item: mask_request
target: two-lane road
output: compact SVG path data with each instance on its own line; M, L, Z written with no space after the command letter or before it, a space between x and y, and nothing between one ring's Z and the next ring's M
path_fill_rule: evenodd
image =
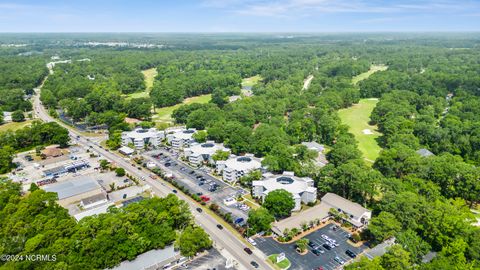
M196 223L200 225L210 236L215 243L217 248L224 249L236 260L238 269L253 269L250 263L254 261L260 265L259 269L273 269L265 262L266 256L258 250L254 250L253 255L248 255L243 249L246 247L241 240L227 230L221 230L217 228L217 223L215 219L204 211L200 214L195 210L198 206L197 203L185 195L179 192L176 195L181 199L186 201L189 205L195 219ZM36 94L34 98L34 111L39 118L46 122L50 122L54 121L60 124L69 130L71 137L75 139L79 144L87 147L120 166L124 168L130 174L140 179L144 179L152 188L156 195L161 196L165 196L172 192L172 188L166 182L162 181L154 180L149 177L150 173L143 170L139 170L129 162L116 154L102 148L96 143L92 142L82 134L73 128L58 121L50 116L40 102L39 97L40 93L40 89L36 89Z

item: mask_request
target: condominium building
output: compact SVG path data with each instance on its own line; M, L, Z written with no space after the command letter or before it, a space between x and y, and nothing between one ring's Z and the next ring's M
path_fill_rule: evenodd
M354 226L354 227L359 228L363 226L368 224L371 218L371 211L363 207L359 204L351 201L333 193L326 193L321 199L321 203L327 206L336 210L340 213L345 214L346 220Z
M136 149L143 149L148 144L155 147L159 145L165 136L163 131L159 131L155 128L145 129L141 128L137 128L132 131L122 132L122 145L127 146L132 143Z
M228 160L222 161L217 161L216 164L217 172L222 173L224 180L229 181L234 181L254 170L261 168L261 159L255 158L252 154L248 154L244 156L231 156Z
M263 175L264 179L259 181L253 181L252 183L253 189L252 187L253 196L259 198L264 199L269 192L276 190L283 189L291 193L295 202L295 206L292 211L299 211L301 208L301 203L314 203L317 198L317 190L314 186L314 182L311 178L305 177L299 177L295 176L293 172L284 172L280 175L276 175L269 173Z
M212 155L217 151L229 151L229 149L224 147L223 144L219 144L212 141L208 141L204 143L197 143L190 145L190 147L184 149L184 155L188 160L191 164L198 166L204 162L213 163Z
M196 133L196 129L175 129L177 130L172 130L171 133L167 133L166 137L168 142L173 148L177 149L186 148L190 146L195 141L192 135Z

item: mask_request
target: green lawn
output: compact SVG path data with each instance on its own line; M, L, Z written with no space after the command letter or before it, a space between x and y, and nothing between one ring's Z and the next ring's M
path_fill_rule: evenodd
M256 84L257 83L262 80L262 77L260 75L256 75L248 78L244 78L242 81L242 86L252 86Z
M339 110L339 115L343 123L349 126L349 131L356 136L355 137L358 142L358 147L366 160L373 163L378 156L381 149L376 140L381 134L377 131L377 127L369 125L370 115L377 103L379 99L361 99L359 103L352 106L350 108ZM366 134L363 132L368 130L374 134Z
M179 108L180 106L184 104L199 103L208 103L211 99L211 94L206 94L208 95L204 95L193 97L188 98L184 100L181 104L177 104L175 105L156 109L156 114L152 117L155 122L160 123L171 123L172 119L171 115L175 109Z
M278 254L273 254L269 256L268 257L268 258L273 264L281 269L287 269L289 268L291 264L287 257L286 258L278 263L276 261Z
M156 68L150 68L152 69L143 70L142 73L144 75L146 88L148 92L153 86L154 80L156 76L158 73Z
M32 120L26 120L28 121L18 122L13 122L7 123L0 125L0 132L4 132L8 130L12 130L13 131L20 129L29 125L32 123Z
M155 77L158 73L156 68L150 68L152 69L143 70L142 73L144 76L145 83L146 87L145 91L132 93L132 94L125 95L127 99L136 98L140 98L149 97L149 93L153 86L154 81Z
M359 82L368 78L369 76L378 71L382 71L387 70L388 66L382 65L372 65L369 71L363 73L356 76L352 78L352 83L355 85Z

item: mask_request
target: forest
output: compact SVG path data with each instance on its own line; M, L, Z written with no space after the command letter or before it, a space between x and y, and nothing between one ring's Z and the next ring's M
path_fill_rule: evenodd
M61 147L67 147L70 140L67 129L54 122L47 123L43 123L39 121L34 121L31 126L29 126L13 131L9 130L4 132L0 132L0 173L8 173L15 165L12 163L14 154L18 152L29 150L35 147L46 146L53 144L57 144Z
M68 210L56 204L57 197L56 193L48 193L34 186L28 194L22 195L20 191L20 185L9 181L1 181L0 186L0 235L1 242L0 251L4 254L18 255L37 254L56 254L56 259L52 261L34 261L24 260L20 262L0 262L0 269L100 269L111 268L125 260L132 260L138 255L152 249L161 249L168 245L175 244L183 256L191 256L199 251L210 248L212 243L207 234L200 228L193 224L192 218L187 204L171 194L164 198L156 198L148 199L121 208L111 207L107 213L94 217L87 217L78 222L68 214Z
M26 95L31 95L33 92L33 88L39 85L48 72L43 58L36 56L13 57L0 54L0 111L9 111L9 112L18 110L25 111L30 111L32 107L31 103L23 98Z
M88 37L58 35L58 44L52 45L48 39L32 38L36 48L48 55L59 53L75 62L55 65L42 90L42 102L53 110L59 110L75 121L108 126L110 138L107 144L112 148L120 147L120 132L132 128L123 121L128 116L144 120L143 125L154 126L154 108L180 103L184 98L207 93L213 94L210 103L182 105L172 113L176 124L206 130L208 139L224 143L236 154L251 153L263 158L263 165L273 172L294 171L296 175L313 177L319 194L333 192L372 209L375 216L362 237L374 244L396 236L397 245L381 258L351 264L348 269L472 269L480 267L480 228L472 225L476 220L470 209L477 209L480 198L480 70L479 36L474 34L442 36L431 34L375 34L325 35L282 39L277 37L248 35L228 36L126 36L127 40L140 40L166 45L161 49L104 48L70 47ZM338 110L352 106L363 98L380 98L370 118L382 135L377 142L383 149L373 164L366 163L358 149L355 138L338 116ZM313 164L314 154L300 144L306 141L314 141L326 145L329 164L320 169ZM145 91L141 70L153 67L158 71L152 90L145 98L130 98L130 94ZM263 78L251 88L253 94L229 103L228 96L240 94L240 80L255 75ZM264 229L265 220L269 222L272 213L262 208L249 219L252 228ZM385 65L388 69L377 72L357 84L352 84L352 78L369 70L372 65ZM438 252L430 263L421 263L421 258L430 251ZM16 58L19 49L2 52L8 58ZM302 83L310 75L314 76L310 86L305 90ZM420 149L427 149L433 155L423 156L418 153ZM39 65L39 71L30 74L45 74L44 65ZM254 177L246 177L242 183L247 186ZM31 82L39 82L32 75Z

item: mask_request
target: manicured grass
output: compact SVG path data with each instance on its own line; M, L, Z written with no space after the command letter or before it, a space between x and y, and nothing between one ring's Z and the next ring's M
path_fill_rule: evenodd
M273 264L281 269L288 269L291 265L290 261L286 258L278 263L276 262L278 254L273 254L269 256L268 257L268 258Z
M378 71L382 71L387 70L388 66L382 65L372 65L369 71L363 73L356 76L352 78L352 82L353 84L357 84L359 82L368 78L369 76Z
M0 125L0 132L4 132L9 130L14 131L30 125L34 121L30 120L26 120L28 121L18 122L13 122L7 123Z
M257 204L250 194L247 194L243 196L244 200L242 202L244 203L252 209L256 209L260 208L260 205Z
M355 137L358 142L358 147L367 161L373 163L378 156L381 149L376 140L381 134L377 131L377 127L369 125L370 115L377 103L379 99L362 99L359 103L352 106L350 108L339 110L339 115L343 123L349 126L349 131L356 136ZM364 130L369 129L373 134L364 134Z
M147 91L143 91L141 92L137 92L130 94L126 95L126 99L141 98L149 97L149 92Z
M256 84L257 83L262 80L262 77L260 75L256 75L248 78L244 78L242 81L242 86L252 86Z
M144 75L144 79L146 87L145 91L132 93L132 94L125 95L127 99L136 98L140 98L149 97L149 93L153 86L154 81L155 77L158 73L156 68L150 68L152 69L143 70L142 73Z
M156 114L152 117L154 121L162 123L171 123L173 119L172 119L171 115L175 109L179 108L180 106L184 104L199 103L208 103L211 99L211 94L206 94L208 95L203 95L189 98L185 99L181 104L177 104L175 105L156 109Z
M150 68L152 69L143 70L142 73L144 75L145 79L146 90L149 91L150 91L153 86L154 81L155 77L158 73L156 68Z

